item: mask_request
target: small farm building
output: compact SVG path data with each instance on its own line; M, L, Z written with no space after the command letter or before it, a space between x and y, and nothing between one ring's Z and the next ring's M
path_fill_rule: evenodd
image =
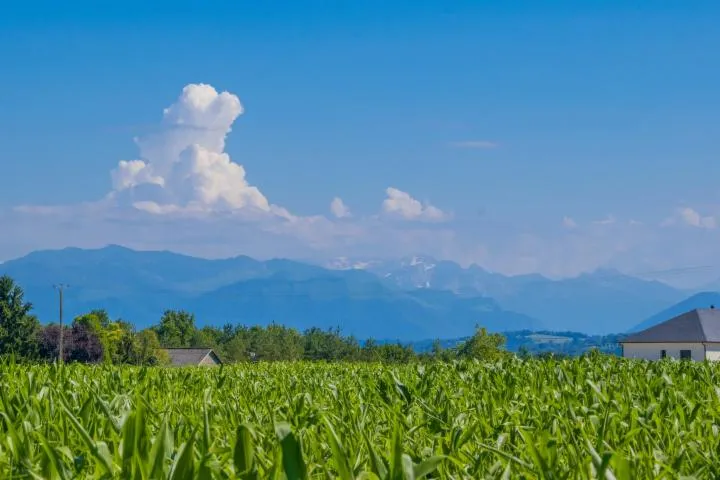
M665 358L674 358L698 361L707 360L720 360L720 309L711 308L707 309L697 309L687 312L644 330L629 335L621 341L623 356L627 358L635 358L653 360Z
M211 348L169 348L167 349L170 359L171 366L216 366L222 364L222 362L218 356Z

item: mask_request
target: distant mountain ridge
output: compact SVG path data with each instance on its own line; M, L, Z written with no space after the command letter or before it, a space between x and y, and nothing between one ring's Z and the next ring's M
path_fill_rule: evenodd
M221 260L207 260L166 252L140 252L116 246L93 250L69 249L35 252L0 266L0 274L10 274L23 288L42 322L54 321L57 317L57 297L51 286L58 282L70 284L66 294L66 312L68 319L94 308L106 308L112 316L125 319L143 327L157 322L165 309L187 309L195 313L200 325L232 323L261 324L276 322L303 329L311 327L340 327L343 333L363 338L378 336L411 339L468 335L478 323L493 331L541 327L540 322L530 316L504 310L494 300L477 295L462 297L451 292L408 292L384 283L374 274L360 270L341 271L284 259L261 261L242 256Z
M344 333L363 338L396 338L406 340L461 337L471 334L476 324L494 331L550 329L594 333L620 332L681 300L685 294L659 282L651 282L604 270L568 279L552 280L540 275L505 276L474 265L466 268L449 261L439 261L426 256L415 256L391 261L371 259L339 259L323 266L283 259L261 261L245 256L216 260L197 258L165 251L137 251L113 245L101 249L87 250L73 248L51 251L40 251L0 264L0 274L8 273L23 286L41 321L48 322L57 319L57 297L51 286L59 282L71 285L66 294L67 317L100 307L141 327L156 323L164 309L186 308L196 313L199 325L227 323L266 324L274 321L302 329L313 326L341 328Z
M692 310L708 308L712 306L716 306L720 307L720 293L706 291L695 294L672 306L648 318L629 329L627 333L632 333L644 330L677 316Z
M193 299L188 305L189 309L211 323L233 322L266 324L274 321L285 325L302 329L312 326L323 328L341 327L344 332L363 338L427 338L427 336L447 338L472 332L476 324L482 324L495 331L504 330L509 325L525 325L529 328L538 328L540 323L531 317L503 310L491 299L480 297L460 298L451 292L429 291L402 292L388 288L374 278L348 276L338 277L328 275L299 281L276 276L236 283Z
M552 280L538 274L507 276L486 270L475 264L465 268L453 262L436 260L430 257L416 255L398 260L384 261L365 259L355 261L346 258L325 264L330 267L340 264L343 268L362 269L376 274L387 284L406 290L421 289L449 290L459 294L478 294L495 299L502 308L538 318L545 326L558 330L581 331L588 333L605 333L626 331L627 327L683 299L688 294L662 283L635 278L611 269L601 269L572 278Z

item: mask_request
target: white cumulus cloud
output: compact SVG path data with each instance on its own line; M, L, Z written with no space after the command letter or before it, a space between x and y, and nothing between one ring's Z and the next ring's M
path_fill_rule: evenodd
M679 223L693 227L704 229L715 229L717 226L717 221L715 217L711 216L703 216L695 209L687 207L677 209L674 216L669 218L662 222L662 226L674 225Z
M143 160L133 160L129 161L120 161L117 169L111 171L112 185L113 189L118 191L134 187L138 185L148 183L163 186L165 182L163 178L152 174L152 170Z
M352 216L349 208L340 197L334 197L330 204L330 210L333 215L337 218L346 218Z
M593 224L600 225L611 225L615 223L616 223L616 219L613 215L609 215L605 218L600 220L597 220L593 221Z
M130 203L135 207L150 213L235 211L246 210L288 217L288 211L271 204L258 188L249 184L243 166L232 161L228 154L224 152L226 136L230 133L232 124L244 111L238 97L228 92L218 93L212 86L204 84L190 84L185 87L176 102L164 110L159 131L136 140L140 153L140 159L120 161L117 168L112 171L113 198Z
M382 212L387 215L400 217L409 220L441 221L448 219L448 214L433 205L428 204L424 204L414 198L408 193L392 187L388 187L386 191L387 198L383 201L382 208Z

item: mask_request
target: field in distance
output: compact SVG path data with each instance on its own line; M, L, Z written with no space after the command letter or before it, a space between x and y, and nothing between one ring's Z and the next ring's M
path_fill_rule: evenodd
M150 368L102 366L0 365L0 478L241 478L439 479L480 478L677 478L680 474L712 479L720 476L720 400L716 386L720 380L720 368L709 363L631 361L607 356L594 356L570 360L509 360L485 364L475 361L397 365L365 363L252 363L219 368Z

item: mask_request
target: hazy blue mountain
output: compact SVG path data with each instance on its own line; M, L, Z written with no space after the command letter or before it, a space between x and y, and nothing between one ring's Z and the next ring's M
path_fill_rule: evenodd
M701 286L697 286L693 289L696 293L707 292L720 292L720 279L715 278L711 281L700 285ZM707 269L711 272L715 269ZM709 273L710 275L713 273Z
M552 280L537 274L514 276L508 276L488 271L476 265L464 268L453 262L435 260L429 257L414 256L396 261L375 261L367 259L356 261L346 259L331 264L333 268L362 269L375 273L387 284L408 290L419 289L435 289L448 290L458 293L478 294L495 299L503 309L525 314L539 320L548 328L555 330L581 331L589 333L608 333L625 331L627 327L650 315L675 303L684 297L684 293L663 283L631 277L614 270L605 269L571 278L559 280Z
M512 293L499 294L495 297L504 308L522 313L531 312L549 328L555 330L581 331L587 333L602 334L626 331L628 325L632 325L641 319L676 302L684 296L682 292L659 282L644 280L624 275L616 271L602 270L595 272L557 281L537 280L529 282L525 281Z
M67 318L97 307L107 308L111 314L144 326L154 323L166 308L188 308L196 312L199 322L285 323L300 328L312 326L340 326L344 331L361 337L398 338L406 339L463 336L469 334L476 323L493 330L547 329L604 333L621 332L684 298L684 294L662 283L633 278L612 270L602 270L573 278L554 281L539 275L505 276L474 265L464 269L456 263L417 256L391 261L343 259L332 264L332 269L290 260L260 261L244 256L218 260L208 260L167 252L140 252L116 246L93 250L69 249L36 252L19 259L0 264L0 273L8 273L22 285L42 321L54 321L57 317L57 295L52 286L56 283L70 284L66 294Z
M95 308L106 308L113 317L121 317L142 327L155 323L166 308L186 308L196 313L199 325L226 323L266 324L273 321L304 329L312 326L341 328L343 332L363 338L371 337L412 339L468 335L478 323L494 331L540 327L540 322L527 315L505 311L494 300L477 295L458 295L448 291L406 291L382 281L374 273L358 270L328 270L321 267L288 260L259 261L243 256L221 260L207 260L166 252L139 252L116 246L93 250L70 249L37 252L0 265L0 274L7 273L18 281L35 307L35 312L43 322L55 321L57 317L57 295L52 284L63 283L70 285L65 294L66 319Z
M322 267L284 260L259 261L243 256L219 260L201 259L169 252L153 252L137 251L117 246L110 246L100 249L86 250L74 248L51 251L40 251L0 265L0 274L10 274L24 289L27 297L34 305L35 314L44 322L58 319L58 299L52 285L63 283L69 286L64 293L67 319L93 308L104 307L115 316L121 317L142 326L154 323L165 309L180 307L196 296L238 281L280 274L296 278L308 278L326 271Z
M370 278L358 275L338 276L329 274L311 279L295 281L278 276L241 282L205 294L191 301L187 306L206 322L213 324L231 323L264 324L275 322L302 329L312 326L323 328L340 327L343 332L361 338L394 338L409 340L431 337L446 338L471 333L479 323L494 331L501 331L521 324L528 328L537 328L541 323L527 316L502 310L493 300L481 297L462 298L450 292L403 292L386 287L374 277Z
M702 292L694 295L668 308L667 308L639 323L629 330L628 333L640 331L649 328L688 311L696 309L702 309L709 308L713 305L720 309L720 292Z
M111 245L100 249L87 250L75 248L34 252L24 257L0 265L0 271L8 273L25 285L46 287L61 282L73 285L82 285L85 290L90 286L103 290L112 289L121 292L127 289L156 288L189 293L199 293L212 290L236 281L273 275L280 271L292 274L309 276L324 271L321 267L285 260L272 260L263 262L244 256L215 260L202 259L165 251L136 251L123 247Z

